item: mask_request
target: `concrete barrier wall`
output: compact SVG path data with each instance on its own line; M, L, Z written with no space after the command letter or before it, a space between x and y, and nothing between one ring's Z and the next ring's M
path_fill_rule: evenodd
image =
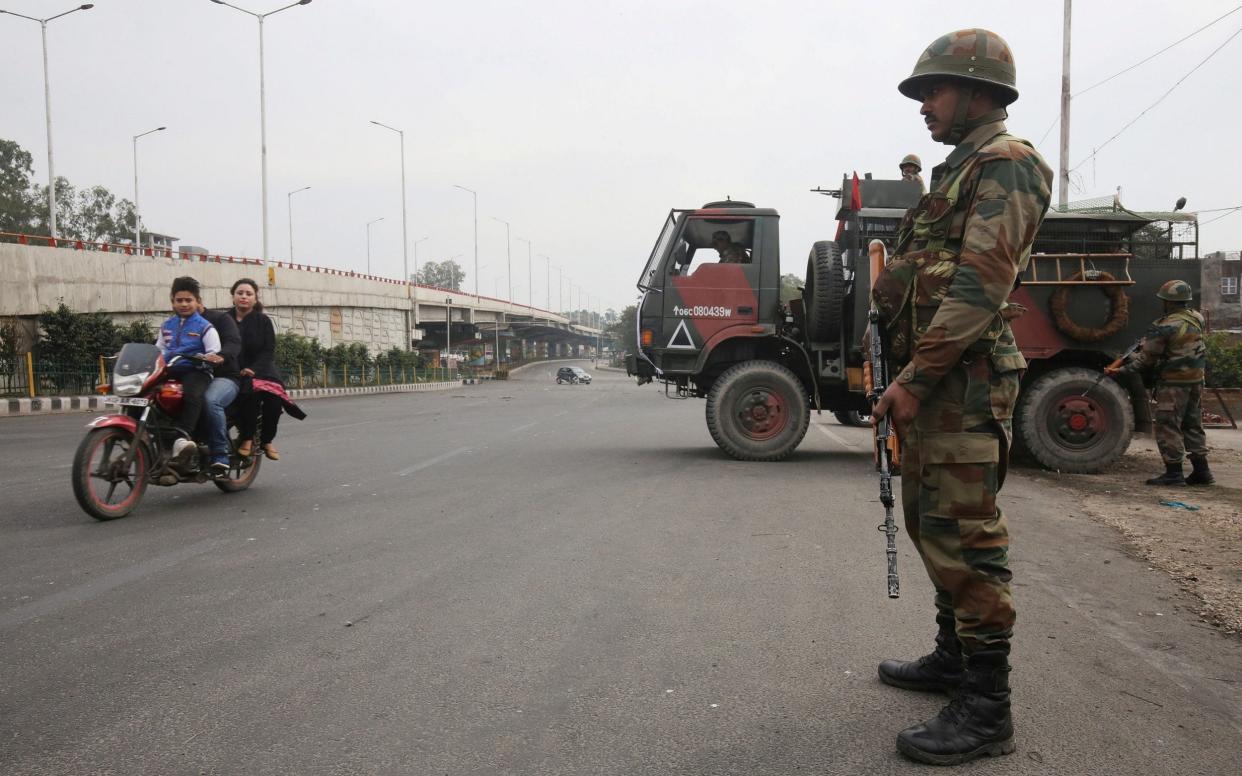
M267 269L259 265L130 255L107 252L0 243L0 316L20 318L32 333L34 316L63 302L77 312L106 312L121 321L144 316L154 323L170 315L169 292L173 278L190 274L202 284L204 303L213 309L231 306L229 288L239 278L248 277L258 281L261 299L280 330L317 338L326 348L338 343L364 343L373 351L403 346L405 330L423 320L444 322L446 297L452 299L454 321L492 322L503 315L530 316L565 324L565 318L505 302L475 298L468 294L314 270L276 267L274 285L267 285Z

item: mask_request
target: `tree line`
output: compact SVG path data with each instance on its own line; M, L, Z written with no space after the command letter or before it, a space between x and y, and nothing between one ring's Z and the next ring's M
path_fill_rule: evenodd
M77 189L66 178L58 176L56 180L57 214L58 230L62 238L111 243L132 242L135 230L135 209L132 201L119 197L103 186L97 185ZM47 185L38 185L33 179L33 156L15 141L0 139L0 232L20 233L36 235L50 235L50 226Z

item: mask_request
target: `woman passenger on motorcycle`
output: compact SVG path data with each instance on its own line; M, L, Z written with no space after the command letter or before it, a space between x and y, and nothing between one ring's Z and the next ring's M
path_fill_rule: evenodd
M258 285L253 279L243 278L234 283L231 289L233 300L232 316L237 324L241 335L242 345L239 361L240 375L245 378L257 378L283 384L281 376L275 364L275 326L264 312L258 297ZM250 456L255 422L262 411L262 423L260 440L264 454L271 460L278 460L280 456L273 444L283 406L281 398L263 391L254 391L249 394L248 405L242 407L238 417L240 443L237 452L243 456Z
M209 359L220 351L221 343L215 328L197 312L201 303L200 285L193 277L184 276L174 279L169 295L175 314L162 323L155 343L167 361L180 355L181 359L167 369L169 374L181 381L183 392L182 408L176 421L176 427L181 436L173 444L172 452L174 457L180 457L188 450L196 449L192 436L203 407L205 392L213 379Z

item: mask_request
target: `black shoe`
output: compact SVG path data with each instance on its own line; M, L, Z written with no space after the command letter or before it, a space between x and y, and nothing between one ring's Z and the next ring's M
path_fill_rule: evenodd
M882 682L899 688L918 691L951 693L956 691L962 680L963 672L961 647L952 623L941 622L939 631L936 637L936 647L931 653L912 661L885 660L878 667L878 676Z
M1190 459L1193 469L1192 473L1185 478L1186 485L1211 485L1215 484L1215 480L1209 468L1207 460L1205 455L1197 455L1191 454Z
M1146 485L1159 486L1179 486L1187 484L1187 482L1183 475L1183 468L1181 462L1175 464L1171 463L1166 463L1166 470L1164 474L1146 480Z
M983 651L969 656L959 695L935 717L923 724L906 729L898 735L896 744L898 752L913 760L935 765L956 765L984 756L1002 756L1014 752L1007 656L1003 651Z

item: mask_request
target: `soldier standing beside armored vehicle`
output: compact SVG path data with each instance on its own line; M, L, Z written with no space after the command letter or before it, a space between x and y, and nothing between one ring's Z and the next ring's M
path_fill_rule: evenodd
M893 260L874 282L873 302L884 317L896 379L876 405L872 416L888 413L903 435L901 468L904 522L935 587L937 634L935 651L915 661L883 661L878 672L885 683L908 689L956 693L952 701L937 716L898 734L897 751L915 760L946 765L1014 751L1008 676L1010 643L1015 616L1010 589L1007 523L995 500L1006 474L1013 413L1024 363L1003 310L1016 279L1029 260L1032 241L1049 205L1052 172L1031 144L1006 133L1006 107L1017 99L1013 54L998 34L973 28L942 36L925 50L898 91L922 104L921 113L933 139L955 147L944 162L933 169L930 192L904 218Z
M1148 370L1156 373L1156 397L1155 437L1166 471L1161 475L1146 480L1147 485L1166 486L1215 484L1207 460L1207 443L1201 415L1201 397L1206 365L1206 354L1203 336L1205 321L1202 314L1188 306L1192 299L1192 288L1183 280L1169 280L1156 292L1164 306L1164 316L1155 321L1143 338L1141 348L1121 366L1107 368L1105 372L1114 376L1126 373L1141 373ZM1183 474L1183 460L1188 451L1193 470L1187 478Z

